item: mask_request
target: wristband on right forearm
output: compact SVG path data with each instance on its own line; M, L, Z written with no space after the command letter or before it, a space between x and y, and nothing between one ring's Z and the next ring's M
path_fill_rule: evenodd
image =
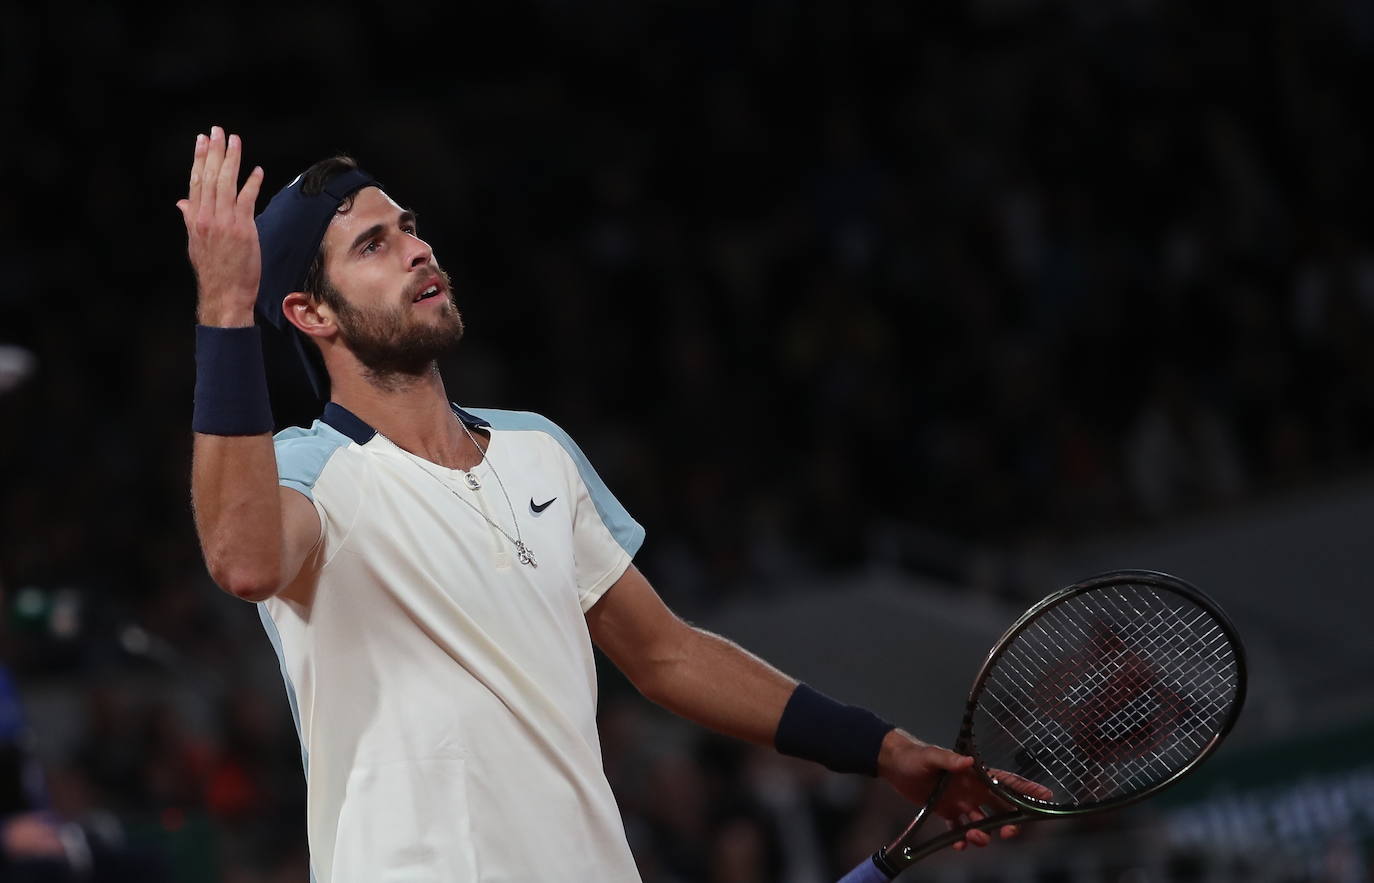
M787 704L779 721L774 739L775 748L781 753L818 762L837 772L876 775L879 750L886 734L896 728L872 712L860 707L841 704L804 684L798 684Z
M226 328L198 325L196 329L196 378L192 429L197 433L227 436L246 436L272 432L273 424L259 329L255 326Z

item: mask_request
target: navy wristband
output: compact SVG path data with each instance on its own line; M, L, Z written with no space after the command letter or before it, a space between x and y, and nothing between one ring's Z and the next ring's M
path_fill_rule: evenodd
M197 325L196 330L196 377L192 428L197 433L230 436L256 435L273 431L273 423L262 350L260 331L256 326L234 327L213 327Z
M774 739L775 748L781 753L818 762L837 772L876 775L878 756L884 736L896 727L866 709L841 704L804 684L798 684L781 715Z

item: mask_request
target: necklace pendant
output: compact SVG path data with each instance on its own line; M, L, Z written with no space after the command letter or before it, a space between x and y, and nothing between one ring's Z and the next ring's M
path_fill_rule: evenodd
M473 490L478 490L482 486L479 480L472 472L464 472L464 480L468 487Z
M521 564L527 565L533 568L537 568L537 563L532 553L532 550L521 541L517 540L514 545L519 560Z

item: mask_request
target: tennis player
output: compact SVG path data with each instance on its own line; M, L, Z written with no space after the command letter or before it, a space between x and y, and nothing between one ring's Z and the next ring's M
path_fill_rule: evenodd
M941 770L957 771L936 810L948 820L980 817L993 800L964 757L920 741L867 711L833 701L718 636L691 627L669 611L631 560L644 535L565 432L535 413L460 408L450 403L434 359L460 339L464 328L449 281L410 213L346 157L319 162L281 191L253 218L264 171L255 167L239 190L241 141L217 127L197 137L187 199L179 200L199 289L192 501L208 571L224 590L256 604L278 655L306 767L311 872L319 883L398 880L631 881L639 879L602 765L596 722L593 642L653 701L708 728L848 772L881 776L913 801L924 801ZM311 426L273 434L263 340L291 342L298 370L326 406ZM968 842L984 846L989 836L971 831Z

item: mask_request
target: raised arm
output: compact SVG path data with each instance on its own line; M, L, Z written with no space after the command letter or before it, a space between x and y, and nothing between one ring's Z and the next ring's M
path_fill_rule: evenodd
M264 172L255 167L240 191L237 187L242 141L217 126L197 138L188 196L177 203L187 227L189 255L198 284L197 399L192 474L192 495L196 526L209 573L221 588L245 600L260 601L275 594L294 578L319 535L320 521L312 503L299 493L278 486L269 410L266 414L266 389L257 342L253 314L262 267L253 211Z
M955 773L934 810L949 822L963 815L980 820L984 814L980 807L998 802L972 771L973 759L921 741L902 730L885 725L864 711L832 702L727 639L689 625L672 613L640 572L633 565L585 615L593 641L646 697L679 715L721 733L817 761L842 771L859 772L859 759L868 756L868 771L884 779L912 802L924 802L942 770ZM966 841L982 846L991 840L985 832L971 830ZM1002 836L1011 836L1016 830L1007 827Z

